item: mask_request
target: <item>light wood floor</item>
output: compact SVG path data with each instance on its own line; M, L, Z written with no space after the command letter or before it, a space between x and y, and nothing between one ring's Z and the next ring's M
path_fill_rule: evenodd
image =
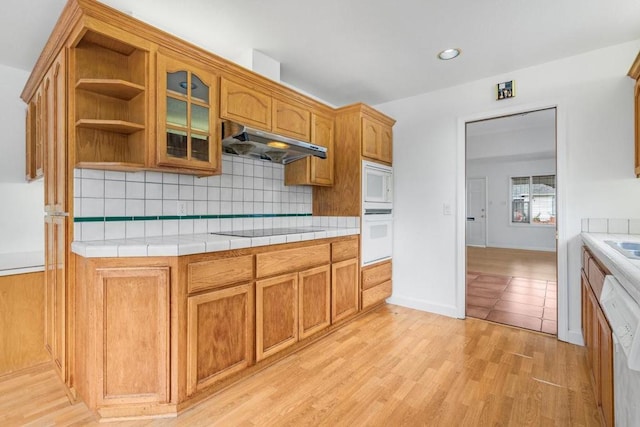
M473 319L459 320L395 306L387 305L355 321L302 351L227 389L173 419L107 424L119 426L147 425L160 426L403 426L599 426L600 422L587 373L584 348L561 342L550 336ZM52 370L46 369L0 381L0 425L98 425L83 404L69 405L62 389Z
M467 249L467 271L534 279L549 281L557 281L556 262L556 252L535 251L512 249L468 247Z

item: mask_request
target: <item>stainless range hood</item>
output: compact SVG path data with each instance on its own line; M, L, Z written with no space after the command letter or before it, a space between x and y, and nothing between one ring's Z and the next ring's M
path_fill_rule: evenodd
M327 158L326 147L319 146L306 142L260 130L229 121L222 121L222 140L223 152L258 159L267 160L272 162L286 164L299 159L310 156L315 156L323 159Z

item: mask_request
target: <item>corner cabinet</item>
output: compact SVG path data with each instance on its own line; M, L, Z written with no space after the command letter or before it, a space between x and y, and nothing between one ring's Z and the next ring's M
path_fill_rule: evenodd
M634 112L635 134L635 173L636 177L640 177L640 52L634 61L628 75L636 81L634 91Z
M159 53L157 59L158 75L158 103L157 107L158 117L157 162L159 166L170 166L199 170L209 174L220 171L221 149L218 133L217 110L217 76L182 59L173 58Z

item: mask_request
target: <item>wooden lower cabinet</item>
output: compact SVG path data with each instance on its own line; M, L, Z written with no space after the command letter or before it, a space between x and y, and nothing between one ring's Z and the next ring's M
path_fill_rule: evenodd
M241 285L212 291L188 298L187 377L188 394L190 395L230 375L246 368L253 363L254 321L254 290L252 282Z
M100 268L96 270L96 328L98 332L96 344L98 349L96 360L98 380L97 388L101 391L97 397L97 406L104 406L112 404L166 403L169 399L169 288L170 282L169 267L136 267L132 268Z
M172 398L171 387L171 287L175 282L172 278L172 265L164 259L119 259L83 258L75 256L76 272L75 281L76 309L74 382L78 394L88 406L102 417L131 417L175 412L175 405L171 405Z
M256 281L256 360L259 361L296 343L298 339L298 273L292 273L273 278Z
M331 284L332 290L332 308L331 321L334 323L346 318L358 312L359 306L358 258L338 262L332 265L332 280Z
M67 218L63 216L45 216L45 270L44 281L45 289L44 314L44 340L45 348L51 356L58 375L69 386L68 353L68 343L67 339L68 327L68 295L66 275L67 271L66 253L67 231Z
M612 331L602 310L598 307L597 314L597 318L599 345L599 373L600 405L604 421L606 426L614 426L613 375L613 348Z
M383 262L364 267L362 270L362 309L378 304L382 302L392 294L392 260L383 261Z
M583 269L581 273L582 303L582 320L584 340L587 351L587 360L591 372L595 399L600 411L603 424L609 426L615 426L614 413L613 365L613 344L612 331L607 319L599 303L596 293L601 291L606 273L598 264L588 251L584 250L583 255Z
M298 291L299 295L299 339L303 339L329 326L331 322L331 270L329 264L299 273Z
M30 273L0 276L0 298L2 309L0 309L0 368L0 377L4 375L48 361L50 357L43 345L44 339L44 308L45 299L44 276L43 271Z
M75 337L73 376L78 394L95 413L106 418L162 416L177 413L237 380L267 366L329 332L359 312L359 289L358 237L346 236L311 242L298 242L269 247L250 248L174 257L116 258L85 258L74 255Z

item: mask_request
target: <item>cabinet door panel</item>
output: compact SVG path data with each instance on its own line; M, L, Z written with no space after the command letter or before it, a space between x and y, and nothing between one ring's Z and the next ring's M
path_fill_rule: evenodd
M256 282L256 353L258 361L263 359L297 342L298 338L298 273L290 274Z
M381 132L381 128L379 124L370 120L364 116L362 119L362 156L374 159L381 159L381 143L382 139Z
M327 148L327 159L322 159L315 157L311 157L311 184L333 186L334 178L334 153L335 149L334 144L334 120L314 114L312 120L312 132L311 139L314 144L323 146Z
M97 348L102 350L97 353L97 366L101 368L98 380L98 406L127 403L167 403L169 396L169 294L170 275L169 267L140 267L138 268L102 268L96 270L97 302L98 309L96 323L98 334Z
M300 106L297 106L285 101L277 99L273 99L273 115L272 128L273 132L305 141L311 141L311 115L309 110Z
M359 274L358 263L358 259L354 259L332 264L332 324L357 312L359 308L359 285L358 278Z
M266 130L271 130L272 120L272 101L271 96L258 91L235 82L223 78L221 79L220 108L220 117L238 122L242 124L252 126Z
M189 362L187 374L188 395L245 368L251 364L253 352L253 288L250 283L235 287L216 291L188 298L188 331L187 358Z
M392 163L392 148L393 144L392 143L393 139L392 134L392 128L385 126L381 126L381 155L380 160L385 162Z
M598 308L597 313L599 340L599 360L600 382L600 400L606 426L614 426L613 378L613 349L612 332L602 311Z
M217 130L218 124L216 107L217 91L217 77L204 69L178 59L158 54L158 132L157 161L159 165L180 167L211 172L220 171L221 149Z
M299 338L301 339L306 337L329 326L330 322L331 295L330 278L331 271L328 265L299 273L299 308L300 312L299 327Z

